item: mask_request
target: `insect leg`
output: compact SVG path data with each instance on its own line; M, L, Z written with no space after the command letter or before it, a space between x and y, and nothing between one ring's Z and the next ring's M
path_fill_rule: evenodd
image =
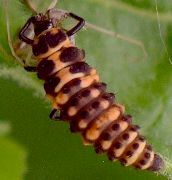
M58 109L57 111L57 109L53 109L49 116L51 118L49 119L56 120L60 118L57 114Z
M31 66L24 66L24 69L28 72L37 72L37 67Z
M82 18L72 13L69 13L69 16L77 20L78 21L79 21L76 26L73 27L73 28L68 31L67 30L67 35L70 36L74 35L74 34L80 30L82 27L83 29L83 27L85 24L85 20Z
M147 53L144 45L143 42L140 41L126 36L120 34L116 32L112 31L109 30L95 25L87 22L85 22L86 27L87 27L96 31L103 33L112 37L115 38L126 41L129 43L133 44L141 48L144 54L145 58L147 57Z
M33 17L29 18L29 19L20 31L19 34L19 39L23 41L28 44L32 44L33 42L33 40L29 38L25 35L25 33L28 29L31 24L35 19L36 18Z

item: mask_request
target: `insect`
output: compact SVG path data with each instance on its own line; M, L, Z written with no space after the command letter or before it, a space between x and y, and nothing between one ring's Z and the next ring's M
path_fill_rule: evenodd
M53 107L50 117L52 120L56 120L60 119L69 122L71 132L80 133L84 140L84 144L91 144L94 146L96 153L107 153L108 158L113 161L118 160L125 166L132 166L139 169L154 171L159 171L163 166L163 161L159 155L155 153L142 135L140 135L138 126L132 124L132 116L125 114L124 106L116 103L114 94L107 91L105 83L101 82L98 74L96 70L85 62L85 51L76 46L74 40L74 35L85 26L85 20L75 14L64 11L59 9L51 8L44 14L40 13L28 19L28 20L19 33L20 40L32 47L33 54L37 62L37 66L24 66L25 70L37 73L38 77L44 81L44 88L48 98L52 101ZM75 26L68 30L62 28L59 23L69 17L74 19L78 22ZM34 31L33 39L28 35ZM61 115L57 115L59 111Z

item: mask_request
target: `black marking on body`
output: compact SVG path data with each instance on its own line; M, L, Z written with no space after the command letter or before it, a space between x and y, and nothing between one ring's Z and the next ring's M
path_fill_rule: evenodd
M91 68L87 63L83 62L77 62L77 63L70 65L70 72L73 74L82 72L88 74L90 73Z
M45 59L41 60L42 61L38 64L37 68L38 76L40 79L46 80L52 73L55 67L55 65L53 61L52 60L48 60Z
M104 153L104 149L103 151L102 147L100 143L96 143L95 145L94 143L94 148L96 153L99 154L100 154Z
M122 165L124 165L128 162L123 158L119 159L119 161L120 161Z
M96 98L85 106L79 110L75 116L74 116L70 122L70 126L71 132L84 131L84 128L83 130L78 127L79 120L84 119L85 119L86 124L87 122L87 128L91 122L92 122L107 109L111 106L114 100L114 96L113 98L112 94L108 93L105 93ZM108 100L109 104L107 108L105 109L101 109L103 108L99 106L97 109L93 108L92 105L94 102L97 102L103 99L104 96L108 97L109 96Z
M103 132L102 135L102 139L105 141L107 141L111 139L111 134L108 132Z
M102 131L100 135L97 139L94 144L95 151L101 153L105 153L103 152L110 151L108 152L110 156L113 156L108 158L112 158L114 161L114 155L112 155L113 147L116 142L114 141L118 141L119 137L123 133L127 131L125 131L126 129L127 130L130 124L130 122L126 121L128 125L125 130L121 131L120 121L124 121L123 120L128 118L128 116L122 114L122 111L117 119L114 119L114 121L105 126ZM108 132L111 135L108 140L111 140L112 144L108 149L103 149L103 148L101 144L102 140L104 140L103 134ZM124 139L128 139L128 135L124 135ZM90 125L91 127L91 124Z
M128 115L124 115L122 120L128 122L130 125L132 122L132 116L127 114Z
M132 146L134 150L137 150L139 147L139 143L134 143Z
M118 149L120 149L122 146L121 142L118 141L118 140L113 144L113 148Z
M128 157L131 157L133 154L133 152L131 151L127 151L125 155Z
M67 47L69 48L65 48L63 49L61 54L60 55L60 60L63 62L74 62L83 60L85 56L85 51L80 49L76 47Z
M52 28L52 22L49 20L44 20L42 21L36 21L34 24L34 31L36 36L37 36L43 32L44 31L50 28L51 26Z
M115 153L113 151L109 151L107 155L108 155L108 159L111 161L113 161L117 159Z
M64 32L59 30L57 33L54 34L53 35L51 31L46 32L48 33L43 34L38 37L38 42L37 44L33 43L32 48L33 54L36 56L38 56L47 52L48 52L49 48L53 48L57 46L62 42L66 40L67 37L65 33Z
M129 139L129 134L127 132L122 135L123 140L125 140L125 141Z
M55 97L57 94L56 92L55 94L55 89L58 84L59 84L60 80L60 78L55 76L50 76L44 84L44 88L46 92L46 94L47 94L51 95Z
M87 88L83 90L81 96L84 97L88 97L90 94L90 90L91 89Z
M66 35L63 31L60 30L56 33L54 34L53 35L51 31L47 32L46 34L46 38L48 45L52 48L56 47L57 46L62 42L66 40L67 36Z
M79 86L81 82L82 81L78 78L76 78L72 80L67 83L62 87L61 91L65 94L67 94L71 91L73 91L71 90L75 87L76 88L77 87L79 91L81 89L82 88ZM79 88L80 87L80 89Z
M62 117L60 118L65 119L69 118L68 113L69 107L73 106L77 106L76 107L79 113L79 109L82 109L80 108L87 106L85 105L89 103L93 100L95 100L95 98L90 96L90 93L93 88L94 90L96 85L97 88L95 89L98 89L100 93L99 96L103 93L105 92L106 88L104 85L104 84L97 82L99 83L95 83L86 88L82 89L76 93L71 97L70 98L65 104L61 106L63 113L61 115ZM92 107L92 108L96 108L94 107L93 106L95 106L95 103L100 103L95 101L95 102L92 103ZM82 104L81 102L82 100ZM89 96L91 97L88 97Z
M116 122L112 125L111 129L112 127L112 130L117 131L120 129L120 126L118 122Z
M46 41L46 37L47 36L43 35L39 37L39 40L37 44L33 44L32 47L33 54L36 56L38 56L38 55L46 53L48 50L48 45Z
M121 142L117 141L109 148L107 153L108 157L109 160L114 161L115 159L119 159L120 158L116 157L116 155L114 151L114 149L120 149L122 146Z
M146 159L149 159L150 157L150 153L146 152L144 155Z

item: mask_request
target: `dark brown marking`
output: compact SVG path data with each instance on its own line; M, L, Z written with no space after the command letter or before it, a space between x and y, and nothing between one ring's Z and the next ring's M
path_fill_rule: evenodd
M121 159L120 160L121 164L124 165L128 162L123 158Z
M86 97L90 95L90 91L91 90L87 89L85 90L80 94L84 97Z
M111 135L107 132L105 132L105 134L104 132L102 136L103 140L107 141L111 139Z
M115 131L119 130L120 126L118 123L116 123L112 125L112 129Z
M145 141L145 137L144 136L140 136L139 139L142 143L143 142Z
M47 52L48 52L48 45L53 48L66 39L66 36L64 32L60 31L57 33L53 35L50 31L45 34L43 34L39 37L38 42L37 44L33 44L32 47L33 54L36 56L43 54Z
M43 80L47 79L48 76L51 75L52 71L53 72L55 65L53 61L51 60L47 60L45 59L43 60L38 64L37 69L38 73L38 77L41 79L45 79Z
M152 149L151 145L146 145L146 148L150 151L152 151Z
M109 100L114 99L114 94L112 93L107 93L103 95L102 98L109 101Z
M131 151L127 151L126 154L127 157L131 157L133 154L133 152Z
M88 111L84 110L80 112L80 117L84 119L88 118L89 116L89 115Z
M99 89L101 89L103 87L105 90L107 85L105 83L101 83L99 82L94 84L94 88Z
M116 142L114 145L114 146L116 149L120 149L122 146L123 145L119 142Z
M110 161L114 161L116 159L115 155L111 154L113 155L109 155L108 158Z
M75 97L71 100L70 104L73 106L77 106L79 102L78 100L79 99Z
M91 108L97 109L99 107L100 103L101 102L96 101L94 102L93 102L91 106L93 107Z
M73 83L74 86L78 86L81 82L82 81L78 78L77 78L75 79L74 79L72 83Z
M70 106L77 106L77 111L78 109L77 113L78 112L88 104L90 103L90 109L91 108L95 107L99 108L98 107L96 102L98 101L95 101L96 99L88 95L90 95L91 90L93 89L93 85L91 85L86 88L82 89L81 87L75 88L76 91L65 104L61 106L66 112L67 112ZM102 89L98 91L100 91L100 93L101 95L104 91ZM69 87L71 88L71 92L72 90L73 92L72 87ZM81 117L79 117L74 118L77 119ZM87 99L87 96L89 96L89 97ZM84 108L87 109L89 108L89 107L88 108ZM93 102L91 101L94 100ZM77 103L76 101L77 99Z
M108 159L111 161L115 161L113 160L117 159L114 151L110 150L109 152L108 150Z
M32 47L33 54L36 56L46 53L48 50L48 44L47 44L45 35L41 35L39 38L38 44L33 44Z
M33 44L32 47L32 51L35 56L37 56L41 53L39 53L39 49L37 45L38 44Z
M86 74L90 73L91 68L87 63L83 62L78 62L76 63L71 65L70 67L70 71L72 74L79 73L81 72Z
M41 19L43 20L36 20L36 19L35 17L34 27L34 31L36 36L37 36L43 32L44 31L52 27L53 26L51 21L49 20Z
M56 77L52 76L54 77L49 77L45 83L44 84L44 88L47 94L49 94L55 96L56 95L55 90L56 86L59 84L60 80L60 78L58 77Z
M138 131L136 130L140 129L140 127L136 125L131 125L133 126L129 129L132 131Z
M145 158L148 159L150 158L150 153L146 152L144 155Z
M125 115L123 118L123 120L129 123L129 125L132 121L132 116L130 115Z
M83 60L85 56L85 51L80 49L76 47L70 47L63 49L61 54L60 55L60 60L63 62L74 62Z
M81 82L82 81L78 78L74 79L65 84L62 88L62 92L65 94L68 94L73 86L78 86Z
M68 87L64 87L63 86L62 91L64 94L68 94L70 92L70 88Z
M102 149L102 147L100 143L95 143L94 145L95 151L97 154L101 154L105 151Z
M140 160L140 162L138 162L142 165L145 165L146 163L146 161L144 160Z
M56 33L54 34L53 35L51 31L47 32L46 35L46 40L48 45L52 48L56 47L57 46L62 42L66 40L66 38L67 38L65 33L60 30Z
M122 136L122 137L124 140L128 140L129 138L129 134L128 133L124 133Z
M70 131L73 133L77 132L79 130L78 126L77 122L78 123L77 121L70 121Z
M72 117L71 121L74 121L79 122L74 124L78 125L80 120L84 118L87 125L88 126L86 127L91 126L92 122L94 122L95 119L99 116L108 108L112 105L113 101L113 99L110 99L108 105L109 106L104 109L104 107L100 106L96 109L92 108L92 106L93 102L98 101L100 102L104 100L103 99L102 96L107 93L105 93L101 94L98 98L96 98L89 102L83 107L78 111L76 115ZM76 132L79 128L79 131L82 131L83 129L79 127L76 127Z
M139 144L138 143L134 143L132 146L134 150L135 148L135 150L139 148Z

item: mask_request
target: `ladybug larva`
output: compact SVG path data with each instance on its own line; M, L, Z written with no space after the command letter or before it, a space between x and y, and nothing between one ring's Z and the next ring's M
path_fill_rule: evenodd
M84 19L72 13L53 8L49 10L44 14L41 13L31 17L26 23L19 33L19 39L32 47L33 54L37 62L37 66L24 66L25 70L37 73L38 77L44 81L44 88L48 98L52 101L53 109L49 117L54 120L60 119L69 122L71 132L80 133L83 138L85 144L91 144L94 146L96 153L106 153L108 157L111 161L119 160L124 166L132 166L139 169L154 171L159 171L164 165L162 158L152 150L151 146L142 135L140 135L138 126L132 124L132 116L126 114L125 111L124 106L116 103L114 94L107 91L106 84L101 81L96 70L85 62L85 51L76 46L74 40L74 36L79 30L83 28L85 23ZM61 21L69 16L79 22L72 29L66 30L57 24ZM34 37L30 38L27 34L33 26L34 33Z

